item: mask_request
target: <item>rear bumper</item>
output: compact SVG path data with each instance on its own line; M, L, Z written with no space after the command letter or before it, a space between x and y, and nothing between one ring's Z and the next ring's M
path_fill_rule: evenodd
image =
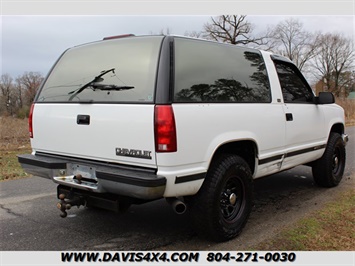
M166 185L166 177L156 175L154 169L145 169L132 167L120 166L85 160L79 160L75 159L58 157L49 155L36 155L26 154L24 155L18 155L18 161L26 172L38 176L51 179L56 183L66 186L78 189L99 193L107 193L141 199L149 200L161 198L164 193ZM77 178L79 173L80 179Z

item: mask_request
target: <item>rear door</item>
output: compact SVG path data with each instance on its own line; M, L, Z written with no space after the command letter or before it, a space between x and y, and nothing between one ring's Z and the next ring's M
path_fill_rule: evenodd
M103 41L75 47L66 51L56 63L37 96L35 103L33 117L33 137L31 141L32 146L35 151L108 162L116 162L156 168L154 133L154 102L156 78L160 49L163 36L153 37L133 37Z

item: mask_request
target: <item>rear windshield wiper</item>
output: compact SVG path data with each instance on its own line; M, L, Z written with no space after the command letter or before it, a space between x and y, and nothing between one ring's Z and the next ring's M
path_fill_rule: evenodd
M96 76L94 79L87 83L75 90L68 93L69 94L73 94L77 95L78 94L88 87L94 83L104 80L103 79L101 79L101 77L112 71L114 73L115 68L114 68L107 70L103 70L100 75Z
M120 86L116 85L112 84L113 85L106 84L94 83L90 85L95 90L109 91L113 90L117 91L133 89L135 87L133 86L126 86L128 85Z
M104 80L102 77L103 76L110 72L114 72L112 73L115 74L115 68L114 68L107 70L103 70L99 75L94 78L94 79L75 90L68 93L68 95L71 95L69 99L70 102L71 100L85 89L89 87L101 87L101 85L98 85L97 82L100 82ZM111 85L107 85L112 88L109 90L116 90L132 89L132 87L130 86L123 86L119 89L118 89L119 87L118 85L117 88L113 88ZM102 88L98 88L101 89L102 91ZM130 88L127 88L128 87Z

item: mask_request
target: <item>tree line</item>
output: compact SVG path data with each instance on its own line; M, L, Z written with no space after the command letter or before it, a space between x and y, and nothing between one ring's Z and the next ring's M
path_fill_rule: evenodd
M254 25L248 21L246 15L223 15L216 17L212 17L210 22L207 22L201 32L186 32L186 35L193 37L200 37L220 42L247 46L265 50L279 54L288 58L304 73L307 78L312 80L318 91L328 91L333 92L335 96L342 98L346 98L351 91L355 91L355 63L354 40L339 33L331 33L313 32L306 30L299 19L291 17L280 22L277 25L269 26L265 32L256 35Z
M200 32L185 32L186 36L202 38L235 45L239 45L257 48L273 52L285 56L295 63L300 70L305 73L307 78L314 80L317 91L329 91L334 93L338 97L343 98L347 97L350 92L355 90L355 60L354 43L352 39L338 33L333 33L311 32L305 29L302 23L296 18L289 18L280 22L276 25L270 26L264 33L255 34L255 26L248 20L246 15L224 15L216 17L211 17ZM44 78L41 73L35 72L27 72L15 79L8 74L2 74L0 81L0 115L9 115L13 116L24 117L28 115L28 111L38 89ZM170 35L168 27L165 34ZM165 33L162 29L161 34Z
M15 116L23 118L28 116L30 106L33 101L37 91L44 78L40 73L36 72L26 72L14 79L8 74L2 74L0 81L0 115L6 115Z

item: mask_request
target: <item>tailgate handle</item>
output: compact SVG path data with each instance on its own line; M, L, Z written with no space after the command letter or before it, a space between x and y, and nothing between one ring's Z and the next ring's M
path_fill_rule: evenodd
M77 118L77 124L85 125L89 125L90 123L90 116L88 115L78 115Z

